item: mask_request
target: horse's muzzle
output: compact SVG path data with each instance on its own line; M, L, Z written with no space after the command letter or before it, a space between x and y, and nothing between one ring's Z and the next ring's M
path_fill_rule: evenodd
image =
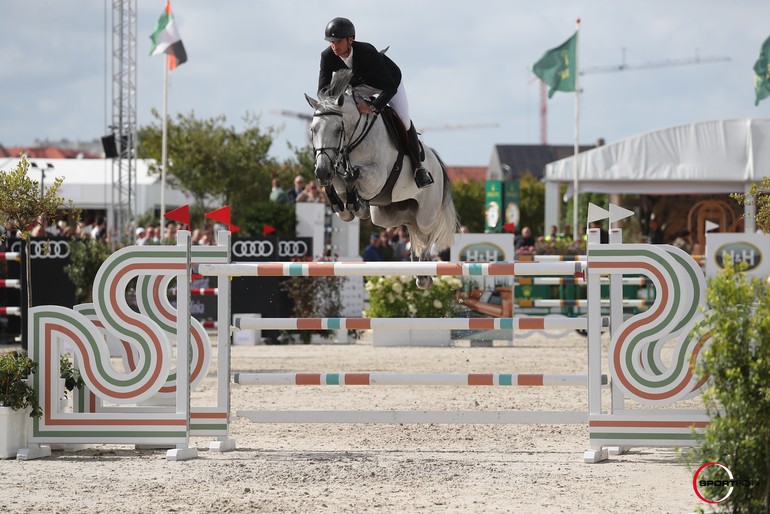
M322 165L315 168L315 175L319 182L321 186L327 187L331 185L333 178L334 172L331 166Z

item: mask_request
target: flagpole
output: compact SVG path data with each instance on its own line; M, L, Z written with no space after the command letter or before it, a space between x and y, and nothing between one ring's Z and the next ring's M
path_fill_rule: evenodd
M578 173L579 134L579 117L580 107L579 97L580 93L579 80L579 37L580 19L576 19L575 54L575 138L574 143L573 166L573 234L577 235L579 233L578 226L578 212L579 208L578 201L579 188Z
M169 56L166 52L164 62L163 102L162 113L162 145L161 179L160 202L160 222L161 230L164 229L163 221L165 212L165 194L166 180L167 158L167 115L168 93L169 63Z

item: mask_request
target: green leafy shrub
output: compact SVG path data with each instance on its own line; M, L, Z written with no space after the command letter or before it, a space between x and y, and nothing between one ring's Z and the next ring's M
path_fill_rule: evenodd
M37 366L23 351L12 351L0 356L0 406L9 407L14 410L20 410L28 408L32 409L31 416L41 416L41 411L34 390L27 381L28 376L35 371Z
M445 276L435 277L431 289L418 289L414 276L392 276L388 277L368 277L365 287L369 294L369 307L364 313L364 317L377 318L440 318L453 316L459 309L455 294L462 286L461 280L453 276Z
M697 370L699 376L710 376L710 381L702 396L711 421L705 432L703 444L693 452L699 463L716 461L726 465L737 479L758 480L758 484L751 487L736 487L722 506L733 512L770 512L770 404L770 288L767 282L749 278L730 262L726 262L723 271L710 282L707 293L710 310L706 315L706 324L712 335L710 346L704 351L702 361ZM700 475L703 480L725 480L726 476L714 476L721 471L715 466L710 466ZM713 498L721 497L725 492L713 490Z
M75 287L75 294L76 302L83 303L91 301L92 289L97 272L103 263L112 253L110 246L105 242L89 238L88 239L74 240L70 241L70 262L63 269Z

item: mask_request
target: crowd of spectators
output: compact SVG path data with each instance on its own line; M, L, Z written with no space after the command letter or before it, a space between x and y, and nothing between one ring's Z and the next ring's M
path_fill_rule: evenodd
M301 203L303 202L328 204L329 202L327 195L323 187L320 186L317 181L313 180L306 184L304 179L301 175L297 175L294 179L292 188L286 191L282 188L280 179L273 179L270 197L270 201L278 204Z
M45 220L39 218L30 231L31 237L55 237L88 239L111 242L112 237L106 221L103 217L85 219L76 223L59 220L54 224L50 224ZM175 244L177 231L187 226L171 221L163 228L158 224L149 223L133 229L133 237L132 244L145 245ZM191 231L191 244L196 245L216 245L215 234L218 229L225 228L223 225L215 226L208 224L203 228L197 228ZM0 227L0 234L12 238L17 238L20 234L9 226Z

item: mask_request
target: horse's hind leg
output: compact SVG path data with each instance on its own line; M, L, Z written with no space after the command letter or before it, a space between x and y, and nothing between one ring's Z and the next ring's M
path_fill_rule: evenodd
M428 289L432 286L433 282L433 276L416 276L416 284L419 289ZM419 256L417 261L421 262L429 260L429 256L426 251ZM415 262L415 256L413 252L410 256L411 260Z

